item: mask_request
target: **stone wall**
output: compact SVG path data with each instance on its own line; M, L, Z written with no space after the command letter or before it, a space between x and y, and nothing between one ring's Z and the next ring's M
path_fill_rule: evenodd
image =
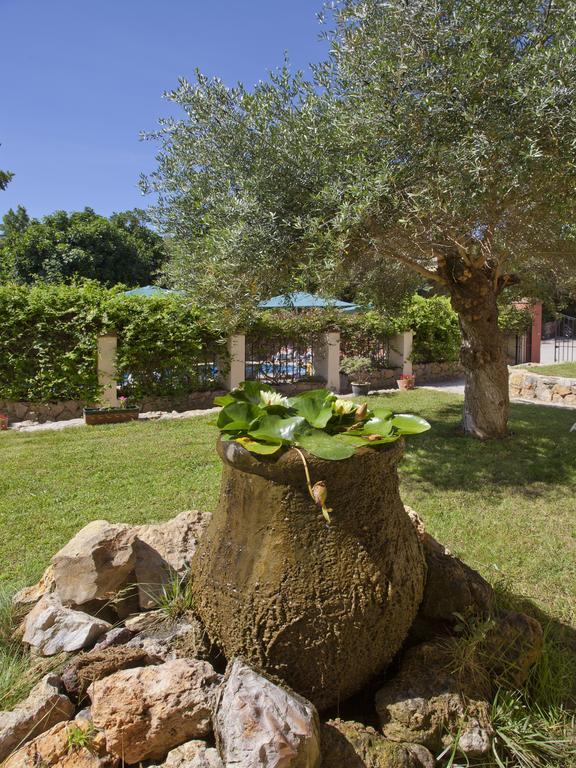
M458 378L463 376L463 368L459 362L438 362L434 363L413 363L413 372L416 377L416 385L438 381ZM396 382L400 377L403 369L396 368L370 372L368 378L372 389L385 389L396 388ZM340 392L346 393L351 391L351 377L341 373L340 382Z
M5 413L8 417L10 422L18 422L28 420L38 421L42 423L50 421L55 421L72 419L82 417L84 404L79 401L62 401L45 403L23 402L17 402L4 400L0 400L0 413Z
M537 366L529 370L516 368L510 369L509 382L510 397L545 402L549 402L566 405L576 406L576 379L573 379L537 374Z

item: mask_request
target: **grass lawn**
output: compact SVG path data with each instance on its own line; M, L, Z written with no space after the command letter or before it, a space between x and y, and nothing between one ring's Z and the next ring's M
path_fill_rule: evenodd
M547 365L526 366L527 369L534 373L538 374L564 377L569 378L576 378L576 362L566 362L564 363L559 363Z
M461 397L424 389L377 398L396 410L417 412L432 422L431 432L407 439L407 453L401 466L402 498L422 515L430 532L493 582L504 579L514 591L529 596L548 614L576 627L576 433L569 433L575 414L557 409L521 404L512 406L513 437L505 441L482 443L456 436L453 431L460 417ZM136 423L35 433L0 433L0 580L11 586L36 581L51 557L80 527L97 518L134 523L166 520L187 508L213 509L218 499L220 466L214 448L217 433L207 417L184 420Z

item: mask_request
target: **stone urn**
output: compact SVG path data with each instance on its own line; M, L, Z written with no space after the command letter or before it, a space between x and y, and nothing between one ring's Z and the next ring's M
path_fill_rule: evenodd
M308 493L301 456L292 448L275 459L256 457L234 442L218 442L218 451L224 465L219 503L192 562L192 585L196 608L210 636L229 659L237 655L286 684L322 709L335 705L354 694L389 664L405 639L421 602L425 579L425 561L420 542L400 499L397 466L404 449L402 440L376 448L359 448L353 457L340 461L326 461L307 455L312 483L322 480L327 484L331 521L328 525Z

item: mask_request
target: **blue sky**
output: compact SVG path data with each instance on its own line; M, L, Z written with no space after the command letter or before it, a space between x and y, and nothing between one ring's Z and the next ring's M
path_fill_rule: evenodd
M57 209L76 210L88 206L104 214L148 204L137 188L138 175L154 168L155 144L139 141L139 132L154 129L158 117L168 114L169 106L161 94L175 86L180 75L192 79L196 66L209 75L219 75L228 85L240 80L250 85L265 77L268 70L281 63L286 50L295 69L324 58L325 45L317 40L320 29L316 16L322 0L73 0L0 0L0 27L2 31L0 59L0 168L17 174L4 192L0 192L0 216L19 203L25 205L31 215L39 217Z

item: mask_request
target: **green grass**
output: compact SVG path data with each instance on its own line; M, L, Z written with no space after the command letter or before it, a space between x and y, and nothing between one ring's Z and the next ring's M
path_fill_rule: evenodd
M576 362L568 362L564 363L560 363L547 365L526 366L527 369L536 374L556 376L571 378L576 378Z
M576 434L568 432L574 421L574 413L540 406L516 405L512 407L513 438L484 443L456 436L454 429L460 419L461 397L425 389L373 398L399 411L415 411L432 421L432 431L407 439L407 452L401 466L403 500L415 508L424 519L429 531L492 581L505 576L513 591L533 597L542 609L574 626L576 622L576 492ZM208 416L195 419L136 423L48 432L0 434L0 580L17 585L37 580L52 555L91 519L138 523L166 520L187 509L213 510L218 498L220 466L214 447L217 433Z

